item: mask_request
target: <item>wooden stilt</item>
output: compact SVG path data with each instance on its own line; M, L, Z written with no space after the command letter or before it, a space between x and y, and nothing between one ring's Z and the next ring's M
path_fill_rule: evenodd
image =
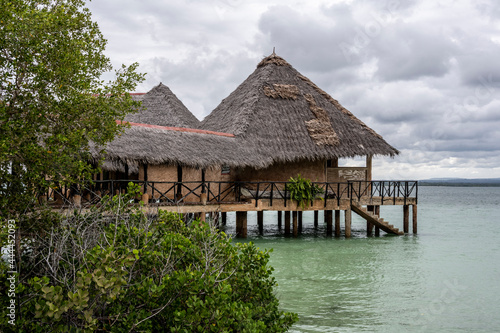
M302 233L303 227L303 213L302 211L298 211L298 229L299 233Z
M259 232L260 235L263 235L263 228L264 212L262 211L257 211L257 220Z
M314 227L317 228L318 226L318 221L319 211L315 210L314 213Z
M236 236L242 238L246 238L247 236L247 213L246 211L242 212L237 211L239 212L236 212Z
M347 210L345 210L345 236L346 238L350 238L351 236L351 217L352 219L351 213L351 209L349 206Z
M198 214L200 214L200 218L199 218L201 222L206 222L206 213L202 212L200 213Z
M372 236L373 232L374 225L368 221L367 222L367 236ZM368 212L370 212L374 213L375 209L376 208L372 205L368 205L367 208Z
M286 211L284 212L285 218L285 235L289 235L290 233L290 211Z
M405 234L409 233L409 205L404 205L403 208L403 229Z
M222 218L221 224L222 226L226 226L227 222L227 214L226 212L222 212L221 215L221 220Z
M282 228L282 211L279 211L277 212L278 216L278 229L281 230Z
M412 206L412 219L413 227L412 225L413 234L417 234L417 205L415 204L413 205Z
M338 237L339 237L341 233L340 222L340 210L335 210L335 236Z
M332 235L332 227L333 219L332 210L325 210L324 212L325 216L324 214L325 223L327 224L327 235L330 236Z
M375 211L374 211L376 216L380 216L380 206L378 205L375 206ZM380 229L377 225L375 228L375 236L378 237L380 236Z
M293 214L293 236L296 237L298 236L298 213L297 211L293 211L292 216Z

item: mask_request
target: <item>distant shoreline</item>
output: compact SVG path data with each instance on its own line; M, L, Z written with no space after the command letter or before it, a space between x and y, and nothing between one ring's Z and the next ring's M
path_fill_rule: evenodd
M430 179L420 180L419 183L420 186L438 186L459 187L500 187L500 178L482 179L455 179L451 178L449 179Z
M500 184L496 184L486 183L482 184L482 183L475 184L465 183L434 183L420 182L419 180L419 186L424 186L445 187L500 187Z

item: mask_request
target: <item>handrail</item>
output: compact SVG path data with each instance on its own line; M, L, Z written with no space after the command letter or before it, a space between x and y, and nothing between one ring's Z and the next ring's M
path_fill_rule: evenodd
M82 201L85 196L98 197L108 194L112 196L122 192L130 182L139 185L144 192L151 194L151 202L167 204L194 203L200 203L201 195L203 188L207 196L207 203L216 204L232 202L242 202L249 199L255 200L255 207L259 206L257 201L269 199L270 207L276 202L282 202L286 208L289 197L288 182L280 181L234 181L230 182L216 181L193 181L179 182L157 181L127 180L97 180L90 183L56 188L52 187L44 194L48 197L57 193L57 197L62 199L63 203L69 203L72 196L76 194L82 195ZM328 200L336 200L339 206L341 200L355 200L380 198L382 205L389 199L395 204L397 199L402 198L405 205L408 199L418 200L418 181L387 181L359 181L337 182L311 182L320 187L324 192L322 196L326 209ZM84 199L90 202L96 202L94 200Z

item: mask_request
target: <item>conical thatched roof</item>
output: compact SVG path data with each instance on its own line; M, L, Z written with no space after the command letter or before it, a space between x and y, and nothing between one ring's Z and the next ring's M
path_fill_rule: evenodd
M138 113L127 115L125 120L130 122L150 124L162 126L169 126L193 128L198 128L200 122L184 105L168 87L161 83L144 95L132 96L136 100L142 100L142 106Z
M336 157L348 157L372 155L385 155L394 156L400 152L391 146L379 135L342 106L334 99L301 74L282 58L274 54L262 60L255 71L208 116L202 122L200 128L235 134L237 140L242 147L247 147L254 151L254 158L257 163L270 165L275 162L292 162L302 160L324 160Z

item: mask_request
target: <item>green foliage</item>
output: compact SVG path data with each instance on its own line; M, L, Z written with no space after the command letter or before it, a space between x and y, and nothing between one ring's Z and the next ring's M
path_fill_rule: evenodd
M37 192L48 187L46 179L68 184L88 177L92 170L88 163L90 141L101 147L123 129L114 121L123 119L127 113L133 112L140 106L126 93L134 90L137 83L143 80L143 75L136 73L137 64L122 68L116 72L116 80L105 83L99 79L102 74L112 70L110 60L103 54L106 43L83 0L0 0L0 114L0 217L15 217L29 207Z
M303 209L304 209L306 205L314 200L319 194L323 194L324 190L316 184L313 184L310 179L303 178L300 174L295 178L291 177L289 181L286 185L287 189L290 193L291 199L297 201L298 205Z
M17 311L15 332L85 332L98 331L121 332L285 332L297 319L297 315L278 310L279 303L274 293L275 282L269 262L269 252L260 250L251 243L232 243L230 237L198 221L188 225L176 214L159 211L153 216L144 213L140 207L127 205L136 194L137 188L130 187L131 191L124 197L116 196L85 215L60 216L51 229L36 234L25 248L23 267L16 289L18 304L23 304ZM9 301L6 291L6 270L3 266L0 276L0 325L5 333L13 327L7 323L6 308Z

